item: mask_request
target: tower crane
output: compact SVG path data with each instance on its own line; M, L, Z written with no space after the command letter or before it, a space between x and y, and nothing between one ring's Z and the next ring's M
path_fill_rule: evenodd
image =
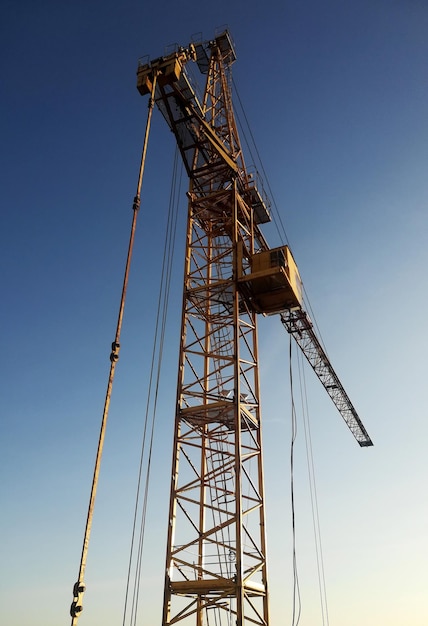
M110 359L111 363L78 578L73 588L72 626L76 626L82 607L87 550L114 371L118 357L125 296L152 111L156 104L173 133L189 179L185 263L180 344L169 505L162 625L217 626L269 626L269 618L258 343L257 327L260 316L276 314L300 348L336 406L360 446L372 446L372 442L319 341L303 303L302 284L291 250L287 245L270 248L261 229L271 219L265 198L246 166L236 124L231 95L231 67L237 56L228 30L207 41L193 43L137 67L137 88L142 96L149 95L149 111L138 183L118 322ZM205 78L204 93L199 96L187 70L193 61Z
M269 212L255 180L246 169L232 104L230 69L237 57L227 29L210 41L193 43L170 54L137 66L137 88L142 96L151 94L151 104L156 104L174 135L189 179L187 231L179 367L175 419L162 626L181 623L199 625L208 624L269 625L263 476L257 324L259 315L277 314L287 331L292 335L341 414L360 446L371 446L372 442L318 339L311 321L303 307L302 286L297 266L288 245L271 249L262 234L261 226L270 220ZM191 61L196 63L205 79L204 94L199 97L186 68Z

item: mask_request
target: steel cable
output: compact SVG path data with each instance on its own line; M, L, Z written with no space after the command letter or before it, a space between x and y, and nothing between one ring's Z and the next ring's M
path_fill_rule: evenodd
M149 379L142 441L135 501L132 533L123 616L123 626L125 626L128 607L132 565L136 550L135 564L129 624L135 624L137 619L144 541L149 488L158 396L169 300L178 215L178 197L181 184L181 175L177 185L178 157L178 149L176 147L171 186L160 283ZM138 547L135 549L137 523L140 507L140 497L143 492L140 516L140 524L138 538ZM147 456L147 460L143 477L144 460ZM151 409L150 432L149 427L150 411Z
M307 408L306 385L303 380L304 395L302 391L302 377L300 361L304 358L300 354L299 368L302 402L304 407L304 396L306 409L303 410L307 461L309 478L312 511L316 551L317 567L323 625L329 625L326 587L322 549L319 515L316 489L315 474L308 412ZM245 124L245 129L237 113L238 122L249 153L254 164L256 163L251 145L253 146L256 157L270 195L270 199L277 215L277 220L274 213L272 217L279 236L283 236L289 246L288 238L264 167L241 99L235 81L233 85ZM295 623L296 614L295 603L297 597L300 605L300 595L298 583L295 545L294 481L293 477L294 455L294 441L297 433L296 426L295 403L294 405L291 364L291 335L290 337L290 385L292 397L292 410L291 479L292 517L293 531L293 574L294 578L293 589L293 626L297 625L300 618L300 607L298 613L297 622ZM305 288L302 282L305 306L309 312L321 343L324 347L320 331ZM252 144L248 141L247 132Z
M319 513L317 491L310 424L306 383L303 356L301 352L298 352L298 366L300 385L300 390L305 438L306 454L311 503L313 527L315 545L317 568L319 592L323 626L329 626L328 608L323 554Z
M297 426L296 411L294 397L292 363L292 342L290 334L289 345L289 375L291 403L291 433L290 456L290 477L291 499L292 540L293 566L293 591L292 614L292 626L298 626L300 620L301 608L301 600L297 565L296 542L295 508L294 491L294 446L297 435Z
M250 136L251 142L256 154L257 160L260 166L263 176L263 180L266 184L269 192L269 198L274 206L275 212L273 215L273 220L276 228L279 235L284 237L285 242L288 244L288 239L285 228L272 191L269 181L252 132L245 110L235 83L233 80L233 86L245 121L246 127ZM249 153L252 159L254 164L256 164L256 160L253 155L250 143L247 138L245 130L243 125L240 121L238 113L235 111L236 116Z
M72 618L71 626L75 626L82 610L83 595L85 591L85 571L96 496L107 423L116 365L119 358L120 338L125 307L127 289L132 257L138 213L139 214L141 193L152 114L154 106L154 95L156 87L156 75L152 87L152 91L148 106L148 112L138 177L137 188L133 203L133 215L124 274L121 297L114 341L111 346L110 368L100 430L90 495L85 529L78 576L77 582L73 585L73 601L69 612Z

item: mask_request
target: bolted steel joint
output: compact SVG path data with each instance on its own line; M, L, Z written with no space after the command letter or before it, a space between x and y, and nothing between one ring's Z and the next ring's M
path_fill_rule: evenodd
M112 351L110 355L110 360L113 364L113 362L117 362L119 358L119 354L120 344L114 341L111 346L111 349Z
M82 602L82 597L84 592L86 588L83 582L77 581L73 587L73 601L70 608L70 614L72 618L77 617L81 613L83 609Z
M134 197L132 209L134 210L132 211L138 211L140 208L140 198L138 195Z
M70 616L74 618L74 617L78 616L83 609L82 605L78 604L77 602L73 601L70 608Z

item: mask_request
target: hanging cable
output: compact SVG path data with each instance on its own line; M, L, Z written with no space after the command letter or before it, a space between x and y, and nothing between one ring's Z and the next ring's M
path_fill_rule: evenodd
M298 362L300 385L300 390L305 438L307 464L311 502L313 525L318 577L319 592L323 626L329 626L327 596L321 534L318 504L316 480L309 415L305 373L303 356L299 351L298 356Z
M245 124L245 128L236 111L236 117L239 123L241 132L249 153L254 164L258 164L263 175L263 181L266 185L269 192L269 199L275 210L272 215L273 221L279 236L290 246L288 238L275 198L265 169L259 152L241 99L235 81L233 81L233 85ZM310 313L311 319L316 329L322 345L327 354L317 322L306 291L302 282L302 289L304 294L305 306L306 310ZM248 132L250 140L246 137ZM255 152L255 157L253 151Z
M174 204L174 197L178 198L181 185L181 179L177 189L177 184L178 150L176 150L174 171L168 216L168 223L165 249L161 281L164 286L163 292L159 299L164 303L159 305L159 310L162 310L162 314L156 378L148 454L147 471L146 481L144 491L143 509L141 519L139 553L139 563L138 574L136 584L136 599L133 626L136 625L138 609L142 563L146 517L147 511L154 437L160 381L163 358L171 281L175 239L178 215L178 200ZM182 174L182 167L179 172Z
M154 96L156 85L156 74L155 74L150 98L141 159L136 192L133 203L133 215L122 289L118 316L115 337L111 347L110 362L110 368L97 450L90 496L77 582L73 585L73 601L70 608L70 614L72 618L71 626L75 626L82 610L83 595L86 589L84 581L88 549L101 462L114 377L116 364L119 358L120 338L130 269L138 214L140 206L142 185L151 119L154 106Z
M165 251L164 254L160 290L158 302L158 308L154 342L146 412L146 425L148 418L151 399L155 364L156 350L158 354L157 376L155 386L155 398L153 407L149 447L142 508L140 530L134 586L131 620L131 624L136 622L138 603L139 589L144 541L145 524L147 509L148 494L154 430L157 401L166 322L166 315L171 275L171 270L173 254L173 246L171 242L174 242L177 217L177 210L171 230L171 215L176 184L176 175L178 154L176 150L174 169L173 183L171 193L165 244L165 250L169 250L168 259ZM159 329L161 315L162 301L164 302L160 334ZM142 456L144 455L145 437L142 449ZM141 482L141 476L138 481Z
M240 122L238 113L236 111L236 116L240 124L241 131L249 153L254 164L259 163L263 176L263 180L266 184L269 192L269 197L275 209L272 217L277 231L284 239L287 244L289 243L283 222L279 211L264 167L252 131L235 82L236 81L232 80L234 89L240 106L251 141L251 143L254 148L256 154L257 160L254 158L251 146L246 136L245 128L241 122Z
M125 625L128 607L132 565L135 551L135 571L133 577L133 588L129 624L135 624L137 619L145 530L154 434L159 387L167 317L178 215L178 200L181 183L181 176L177 186L178 148L175 153L166 232L155 328L146 406L137 484L127 581L123 617L123 625ZM137 522L140 506L140 496L143 492L140 516L140 523L137 548L135 549ZM149 433L149 417L152 398L154 396ZM147 455L147 460L143 479L144 460Z
M327 598L318 508L314 466L310 431L309 414L307 407L306 384L304 380L303 359L302 354L298 356L299 370L305 434L306 450L309 478L317 564L320 597L323 625L328 626L329 622L328 615ZM258 163L263 174L264 180L269 191L271 201L278 217L278 221L274 213L272 217L278 233L289 244L286 232L264 167L242 102L235 83L233 82L234 90L237 97L245 124L245 129L237 114L241 131L247 146L248 151L254 164ZM295 547L294 488L293 473L291 474L291 482L292 514L293 534L293 570L294 574L293 601L293 626L296 618L295 602L298 591L298 579L297 575ZM292 386L291 355L291 335L290 337L290 382L292 397L292 432L291 455L291 467L293 472L294 456L294 441L296 434L296 417ZM321 343L325 349L317 322L306 291L302 283L306 310L309 312ZM252 146L253 146L257 160L254 157ZM247 139L247 131L252 144ZM296 624L300 617L300 609ZM304 393L302 387L302 379L303 383ZM298 594L299 602L300 608L300 598Z
M297 435L297 425L296 412L294 398L293 384L292 363L292 343L290 334L289 345L289 372L291 403L291 434L290 457L290 475L291 497L292 538L293 564L293 593L292 616L292 626L298 626L300 620L301 606L300 590L298 576L296 548L295 506L294 497L294 446Z

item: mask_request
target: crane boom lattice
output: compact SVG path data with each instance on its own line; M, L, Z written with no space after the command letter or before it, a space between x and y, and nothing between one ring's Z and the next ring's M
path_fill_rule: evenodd
M238 264L266 246L255 222L252 204L259 199L246 171L232 107L229 84L229 71L235 57L227 31L210 42L183 50L138 69L139 93L147 93L156 75L158 87L154 99L175 136L190 179L181 337L174 439L162 626L173 624L252 624L262 626L268 624L267 581L257 339L257 313L238 289ZM189 59L198 60L207 77L202 103L198 101L183 67Z
M349 398L331 364L313 329L313 325L305 311L300 309L286 311L280 314L281 321L287 330L293 337L318 377L360 446L365 447L373 445L371 440L352 403Z

